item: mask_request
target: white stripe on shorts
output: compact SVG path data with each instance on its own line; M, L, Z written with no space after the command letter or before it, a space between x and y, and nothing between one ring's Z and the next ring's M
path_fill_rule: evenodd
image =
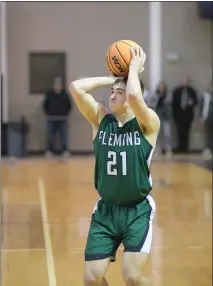
M98 205L99 201L103 198L99 198L93 210L93 214L92 212L93 215L96 211L98 207Z
M149 223L149 228L147 236L143 245L140 251L141 252L145 252L143 253L149 254L150 252L152 241L152 223L156 210L155 202L154 201L151 195L149 195L148 194L147 199L150 205L152 210L151 213Z

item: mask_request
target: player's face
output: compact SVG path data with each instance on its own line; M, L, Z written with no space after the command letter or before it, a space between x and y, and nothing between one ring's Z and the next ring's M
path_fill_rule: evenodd
M112 112L121 112L125 109L126 95L126 87L124 83L120 82L121 83L114 84L111 89L111 92L109 102L110 110L111 108Z

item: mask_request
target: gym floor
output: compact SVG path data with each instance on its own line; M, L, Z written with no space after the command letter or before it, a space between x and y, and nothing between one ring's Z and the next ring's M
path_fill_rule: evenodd
M2 286L83 286L84 249L90 222L90 218L98 197L93 185L93 175L94 157L77 157L73 156L69 159L51 158L53 159L35 158L14 161L4 160L1 165L2 173L2 189L1 209L2 219L1 246ZM152 195L156 203L157 210L153 224L153 240L151 253L143 272L152 279L154 286L212 286L212 178L211 163L202 161L200 156L186 156L180 157L176 156L172 159L154 158L151 168L153 180L153 188ZM106 276L110 285L125 286L121 274L122 245L118 252L116 262L111 264Z

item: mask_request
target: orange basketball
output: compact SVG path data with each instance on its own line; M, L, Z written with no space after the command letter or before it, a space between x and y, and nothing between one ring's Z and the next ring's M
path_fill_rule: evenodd
M131 60L131 56L130 47L134 49L139 46L138 44L132 41L128 40L121 40L112 44L109 48L106 55L106 63L108 68L111 73L117 76L122 77L127 77L128 75L129 69L129 65Z

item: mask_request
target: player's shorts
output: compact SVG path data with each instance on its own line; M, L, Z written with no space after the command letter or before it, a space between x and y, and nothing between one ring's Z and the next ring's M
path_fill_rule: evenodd
M115 261L116 252L121 243L124 245L124 251L133 252L141 252L149 254L151 248L152 236L152 222L155 212L155 203L151 195L148 195L146 199L133 206L128 206L112 205L100 199L95 208L93 214L85 251L85 261L100 260L100 259L111 258L111 261Z

